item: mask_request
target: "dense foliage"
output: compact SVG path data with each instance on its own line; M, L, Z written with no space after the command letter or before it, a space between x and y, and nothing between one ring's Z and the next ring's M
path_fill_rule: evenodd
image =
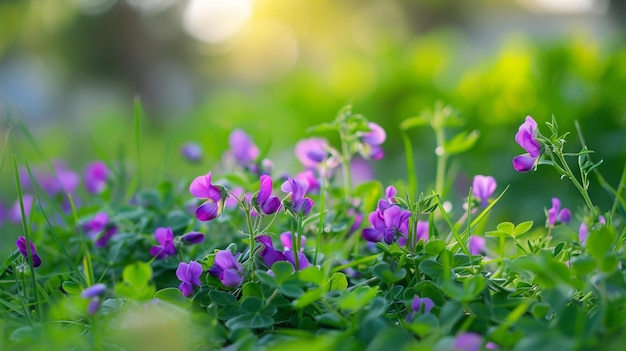
M16 228L16 247L0 266L0 342L5 350L73 349L116 350L290 349L300 347L328 349L477 350L565 350L620 349L625 328L626 282L624 272L624 174L617 188L606 183L598 171L602 163L587 147L581 133L561 133L555 118L541 126L529 115L511 138L527 153L510 157L509 170L524 178L538 167L552 167L556 174L572 183L585 207L578 207L545 193L545 224L531 221L491 223L487 217L509 190L491 176L477 174L459 204L447 199L455 174L449 168L450 159L469 151L478 139L477 132L464 131L451 135L461 120L450 107L438 104L431 110L401 123L399 135L405 148L408 174L390 185L371 178L370 163L385 157L384 141L393 136L346 105L333 121L309 128L312 137L299 141L294 150L303 170L294 174L279 174L262 149L242 130L233 130L220 163L191 180L161 181L154 189L141 187L142 168L105 159L90 163L80 175L58 161L35 166L12 159L19 199L6 212L6 228ZM410 129L430 127L435 135L437 162L434 189L423 187L416 176ZM614 197L611 208L596 207L587 191L593 177ZM199 145L188 144L180 151L190 163L203 157ZM142 157L139 124L141 108L137 108L136 158ZM576 152L566 148L578 136L582 149ZM337 134L337 146L323 136Z

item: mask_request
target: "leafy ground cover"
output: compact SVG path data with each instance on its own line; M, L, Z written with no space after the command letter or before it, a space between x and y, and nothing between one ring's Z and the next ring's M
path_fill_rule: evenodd
M462 204L447 200L456 173L449 168L450 159L469 151L478 138L478 132L458 130L461 121L450 107L437 104L433 109L401 123L399 136L404 144L408 173L392 184L383 184L369 175L366 162L384 158L385 130L346 105L333 121L309 128L311 137L298 142L294 150L302 169L296 174L281 174L244 130L232 131L221 163L194 178L160 182L155 188L141 186L142 170L131 163L104 159L88 164L81 175L58 161L42 165L19 164L14 156L8 163L15 173L18 198L13 207L5 209L5 220L21 225L13 252L0 264L0 338L3 349L118 350L292 349L299 348L341 349L458 350L566 350L621 349L625 327L626 285L623 268L625 170L617 187L607 183L599 172L602 163L587 147L580 129L573 134L560 132L556 118L541 126L529 115L510 139L525 151L506 166L521 177L539 167L553 167L555 176L570 181L579 193L583 208L545 194L545 222L491 223L488 215L509 189L492 176L476 174ZM435 135L437 160L434 186L431 190L417 181L410 129L430 128ZM591 180L599 182L615 200L610 208L597 208L587 192ZM202 158L202 148L190 143L180 151L192 163ZM136 161L148 150L142 150L137 127ZM339 136L339 145L329 143L327 135ZM577 142L583 147L575 152L567 148Z

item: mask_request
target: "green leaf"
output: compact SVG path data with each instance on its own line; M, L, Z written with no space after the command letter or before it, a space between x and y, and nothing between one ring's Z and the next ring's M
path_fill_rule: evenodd
M515 230L515 226L513 223L509 222L502 222L497 225L497 230L504 233L508 234L512 236Z
M183 296L181 291L177 288L169 287L171 288L166 288L159 290L155 293L153 297L161 300L177 304L188 304L189 300Z
M446 243L444 240L440 240L436 239L438 240L432 240L427 242L424 248L425 253L430 255L435 256L439 255L445 248L446 247Z
M146 286L152 277L152 269L150 264L141 262L136 262L132 264L125 267L122 273L122 277L124 282L134 287L139 288Z
M339 308L346 310L358 310L369 304L371 300L375 297L378 291L378 287L360 286L354 290L350 292L342 298L340 300L338 304Z
M273 288L277 288L278 284L275 278L267 273L267 272L261 270L257 270L256 269L255 274L262 284L266 285Z
M579 276L584 276L592 272L596 268L597 264L595 259L589 256L575 256L570 261L570 265L573 271Z
M62 287L64 291L71 295L77 295L81 293L82 292L82 288L76 283L72 281L65 281L62 283Z
M297 272L298 280L305 282L312 283L321 286L324 282L324 273L318 268L314 266L311 266Z
M329 290L343 290L347 288L348 286L348 282L346 277L343 273L339 272L337 272L332 275L330 282Z
M586 248L591 256L597 259L601 259L607 254L608 254L615 240L616 235L614 229L607 226L603 226L596 230L590 231L586 243Z
M294 270L294 266L290 262L284 261L276 261L272 266L272 271L274 274L275 279L279 285L281 285L288 280L293 277Z
M531 229L533 225L533 221L527 221L521 223L516 226L512 234L514 235L512 236L517 236L523 234L527 232Z
M246 282L242 287L242 295L243 297L254 296L261 298L263 297L263 293L262 288L260 283L256 282Z
M443 267L441 263L433 259L430 259L420 262L419 266L419 270L428 276L434 279L435 279L441 276L443 272Z
M294 308L301 309L323 298L324 294L321 288L315 288L317 289L312 289L306 292L296 299L293 303Z
M233 306L237 305L237 298L233 295L229 293L217 290L213 290L209 292L209 294L211 301L218 305L223 306Z
M479 137L479 132L476 130L470 132L466 131L461 132L448 141L444 143L444 149L446 153L450 155L455 154L461 153L466 151L473 147Z
M258 313L253 314L245 314L237 316L227 321L226 324L227 327L233 329L251 329L264 328L269 327L274 324L274 319L270 316L266 314Z
M372 271L375 276L389 284L392 284L403 279L406 275L406 269L402 268L396 271L392 271L390 265L386 262L380 262L372 268Z
M279 289L280 293L284 295L289 297L296 298L300 297L304 292L304 291L301 287L296 284L291 283L287 283L280 286L279 285Z
M429 125L429 121L423 116L416 116L407 119L401 122L399 127L401 131L405 131L411 128L416 127L426 126Z
M249 313L255 313L260 311L263 307L263 300L257 297L246 297L241 300L240 306L242 311Z

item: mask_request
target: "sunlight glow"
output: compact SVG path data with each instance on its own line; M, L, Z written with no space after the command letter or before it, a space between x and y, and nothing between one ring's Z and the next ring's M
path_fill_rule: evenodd
M221 43L235 36L244 26L252 15L252 0L191 0L188 5L184 10L183 17L183 28L196 39L209 43Z

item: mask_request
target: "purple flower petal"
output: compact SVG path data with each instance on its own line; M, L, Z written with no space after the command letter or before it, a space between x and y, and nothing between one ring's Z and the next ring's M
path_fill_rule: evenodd
M243 131L239 129L234 129L231 133L229 137L229 143L231 151L236 161L239 165L246 166L257 159L259 155L259 151L258 147L254 144L250 137Z
M310 266L310 264L307 258L304 253L300 252L298 252L298 266L296 266L296 264L293 251L285 251L284 254L286 260L292 264L296 270L301 270L306 268Z
M373 228L364 228L362 231L362 236L366 241L373 242L380 242L383 238L383 232Z
M109 171L107 165L102 161L96 161L87 165L84 170L83 175L86 190L92 194L98 194L102 192L106 188L107 182L109 175Z
M465 332L458 335L455 340L453 346L456 350L463 351L480 351L483 341L481 336L477 334L469 332Z
M87 307L87 311L90 315L94 315L99 310L100 304L100 299L97 295L96 297L93 297L89 302Z
M190 193L194 196L198 198L205 199L210 199L217 203L221 198L221 192L220 188L216 186L211 183L212 174L210 172L205 175L196 177L191 183L189 189Z
M296 157L306 168L315 168L323 161L327 158L328 154L327 150L328 144L326 140L322 138L308 138L310 139L305 139L298 142L295 149Z
M81 292L81 297L84 298L93 298L93 297L102 295L106 290L106 285L102 283L98 283L98 284L93 285L85 289Z
M522 172L527 172L532 170L535 166L537 159L537 157L533 157L529 154L527 153L525 154L519 155L513 158L513 166L517 171Z
M260 189L258 194L257 201L260 203L262 203L269 199L272 193L273 183L272 179L270 176L266 175L262 175L260 178Z
M203 154L201 146L197 143L193 142L185 142L181 147L180 151L184 158L191 162L196 163L201 161Z
M469 250L472 255L481 255L484 250L486 242L485 238L478 236L474 236L474 235L470 237L468 244Z
M28 259L28 253L26 247L26 238L23 236L19 236L17 240L16 241L16 245L22 256ZM32 241L29 241L30 252L32 256L33 262L33 267L37 267L41 265L41 260L39 256L37 255L35 247Z
M198 232L190 232L185 234L181 237L181 241L188 244L198 244L204 241L206 236L202 233Z
M156 229L155 233L155 237L157 241L158 242L162 245L166 245L172 242L174 238L173 232L172 231L170 227L160 227Z
M179 286L179 288L185 297L190 296L193 292L194 286L200 286L201 284L200 276L201 276L203 271L202 266L198 263L194 261L190 261L189 264L184 262L180 262L177 268L176 273L177 278L182 282Z
M579 238L579 242L583 247L588 237L589 233L587 225L583 222L580 224L578 238Z
M209 221L214 219L218 217L219 212L219 208L218 203L212 201L212 200L208 200L196 208L195 214L197 219L201 221Z
M370 132L365 133L362 137L362 141L367 144L372 145L379 145L383 143L386 139L386 133L384 129L379 125L370 121L367 126L370 128Z
M488 200L493 194L497 186L497 184L494 177L481 175L476 175L473 180L472 191L473 196L481 202L481 206L486 207L488 204Z
M232 269L226 269L222 271L219 278L223 285L227 287L237 287L241 285L243 281L243 275L241 274L237 270L230 268Z

